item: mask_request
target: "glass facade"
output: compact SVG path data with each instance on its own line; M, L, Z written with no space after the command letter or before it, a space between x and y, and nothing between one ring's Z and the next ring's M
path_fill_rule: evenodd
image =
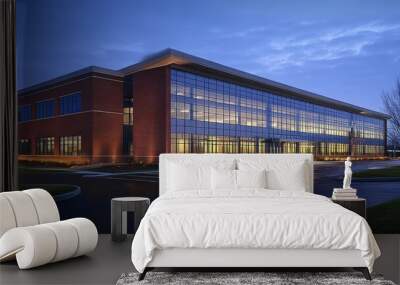
M309 153L322 156L345 155L380 155L384 153L385 120L377 119L282 96L275 94L180 70L171 69L171 152L186 153Z

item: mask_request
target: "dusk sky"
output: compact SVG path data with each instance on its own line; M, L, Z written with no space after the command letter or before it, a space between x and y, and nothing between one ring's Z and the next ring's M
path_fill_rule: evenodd
M169 47L267 78L330 97L379 111L383 111L380 97L383 90L391 90L400 74L400 1L250 1L197 1L73 0L17 0L17 62L18 88L23 88L90 65L119 69L137 62L145 56Z

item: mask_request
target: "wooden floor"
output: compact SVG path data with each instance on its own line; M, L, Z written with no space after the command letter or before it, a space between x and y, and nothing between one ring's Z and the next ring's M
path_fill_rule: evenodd
M0 265L0 285L17 284L115 284L122 273L135 271L130 258L130 250L132 237L124 242L116 243L111 241L110 235L100 235L97 249L88 256L85 256L28 270L19 270L15 262L4 263ZM385 278L393 281L398 284L400 280L400 235L375 235L382 252L382 257L376 261L375 272L384 274Z

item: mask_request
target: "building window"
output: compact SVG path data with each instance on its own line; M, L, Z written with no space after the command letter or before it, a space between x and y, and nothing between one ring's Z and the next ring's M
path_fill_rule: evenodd
M313 153L317 155L345 155L349 152L356 154L372 154L383 153L384 148L385 124L384 120L356 114L287 97L264 90L253 88L214 78L176 69L171 69L171 119L171 152L237 152L250 153L254 152L291 153L295 152L306 153Z
M19 154L26 155L32 154L31 153L31 143L30 139L20 139L19 142Z
M82 153L82 141L81 136L64 136L60 138L60 154L63 155L70 155L74 156L79 155Z
M133 155L133 88L133 84L132 77L128 77L124 82L124 90L123 113L123 132L122 153L125 155Z
M38 138L36 142L36 154L39 155L49 155L54 154L54 145L55 141L54 137L45 137L41 138Z
M132 126L133 124L133 107L124 107L123 110L123 124L126 125Z
M49 100L38 102L36 104L36 118L39 119L46 118L54 116L55 112L55 100L51 99L53 100Z
M81 111L81 95L80 91L72 94L63 96L60 99L60 111L61 115L79 112Z
M190 119L190 105L188 104L176 102L173 102L172 105L171 112L171 116L172 118L183 119Z
M126 155L132 155L133 153L133 136L132 127L128 125L124 125L123 128L123 154Z
M18 118L19 122L21 122L28 121L32 119L32 110L31 105L22 105L24 106L19 106L18 113Z

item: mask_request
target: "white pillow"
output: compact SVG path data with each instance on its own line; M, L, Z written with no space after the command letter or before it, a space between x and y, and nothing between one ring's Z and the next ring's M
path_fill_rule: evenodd
M275 190L302 191L306 191L307 180L306 175L305 167L307 167L305 161L297 161L281 159L271 159L267 161L257 159L257 160L248 161L246 160L238 160L238 170L249 170L253 171L261 169L267 169L267 188Z
M237 186L239 189L242 188L267 188L267 171L264 169L260 170L236 170L236 174Z
M212 169L211 167L211 179L212 189L215 190L235 190L236 188L236 170L228 169L218 169L213 167Z
M282 190L297 191L301 191L306 192L306 184L305 169L306 165L305 162L291 162L293 163L286 162L284 167L276 167L272 170L268 170L267 174L268 188L273 189Z
M173 191L196 190L203 190L212 191L211 178L211 167L218 169L236 169L236 159L227 159L223 158L214 160L205 159L201 160L196 159L196 157L192 157L189 155L184 158L168 161L166 168L167 175L166 180L166 192Z
M183 191L194 190L209 189L211 188L210 167L204 166L190 166L183 164L170 163L168 166L168 172L169 176L167 181L167 185L168 191Z

